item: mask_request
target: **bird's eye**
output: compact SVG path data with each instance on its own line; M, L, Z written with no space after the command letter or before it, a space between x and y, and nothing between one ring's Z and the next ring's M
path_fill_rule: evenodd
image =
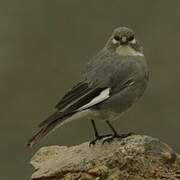
M128 40L131 41L134 39L134 36L130 36Z
M114 38L116 41L120 41L120 37L117 35L115 35Z

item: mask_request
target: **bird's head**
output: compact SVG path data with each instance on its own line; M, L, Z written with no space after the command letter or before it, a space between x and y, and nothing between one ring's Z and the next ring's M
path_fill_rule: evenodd
M106 47L112 50L121 55L143 55L143 51L142 48L138 42L135 38L135 34L133 30L129 28L125 27L118 27L113 31L112 35L109 39L106 45Z

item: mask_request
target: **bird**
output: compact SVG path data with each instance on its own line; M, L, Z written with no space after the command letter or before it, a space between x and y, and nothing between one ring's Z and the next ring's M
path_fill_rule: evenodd
M113 31L103 48L94 56L90 60L87 64L80 78L64 96L60 100L55 107L55 112L43 121L38 124L39 131L27 142L26 147L32 147L51 132L65 124L73 120L84 119L91 121L94 129L95 139L90 142L90 145L94 145L98 140L105 138L107 142L110 141L114 138L124 138L132 134L131 133L123 134L118 134L117 132L111 123L114 120L120 119L121 116L137 102L144 93L148 83L149 75L148 65L143 52L143 49L136 37L134 32L131 28L125 27L116 27ZM102 120L107 123L113 134L99 135L95 122L98 120Z

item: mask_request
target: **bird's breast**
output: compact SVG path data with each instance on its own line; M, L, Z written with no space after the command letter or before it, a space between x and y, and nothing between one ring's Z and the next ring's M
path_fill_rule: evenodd
M144 56L143 53L137 51L128 45L120 45L120 46L116 48L116 53L120 55L121 56Z

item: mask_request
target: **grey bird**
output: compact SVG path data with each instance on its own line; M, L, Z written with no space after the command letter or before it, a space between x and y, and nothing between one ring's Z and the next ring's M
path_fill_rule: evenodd
M55 107L57 111L39 124L39 131L27 142L27 147L31 147L52 131L66 123L67 123L73 120L82 119L87 119L91 120L95 133L95 139L90 143L94 145L96 141L107 136L106 141L110 140L116 137L122 138L127 137L131 133L119 135L110 123L110 121L118 119L122 113L128 110L143 94L147 86L149 76L147 63L146 62L142 47L136 39L134 32L132 29L125 27L119 27L115 29L105 45L89 62L80 81L77 82L62 98L59 103ZM95 121L100 119L104 120L112 130L113 134L111 135L100 136L95 125Z

